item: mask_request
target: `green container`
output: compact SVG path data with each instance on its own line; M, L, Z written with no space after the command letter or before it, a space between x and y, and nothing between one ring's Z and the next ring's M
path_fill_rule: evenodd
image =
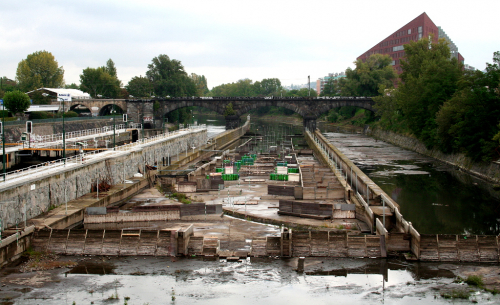
M216 168L216 173L222 172L223 174L224 170L223 168L222 168Z

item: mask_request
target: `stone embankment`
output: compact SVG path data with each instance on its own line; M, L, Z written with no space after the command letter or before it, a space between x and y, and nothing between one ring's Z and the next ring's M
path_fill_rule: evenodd
M493 183L500 183L500 162L482 163L474 162L468 157L461 153L449 154L443 153L436 149L428 150L422 142L415 138L399 134L389 131L382 130L378 128L372 129L370 128L364 133L375 138L412 151L425 155L461 169L475 176Z

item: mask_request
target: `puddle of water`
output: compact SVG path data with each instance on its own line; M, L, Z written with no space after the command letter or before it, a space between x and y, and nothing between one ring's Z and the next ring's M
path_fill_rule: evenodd
M15 300L15 304L70 304L74 303L79 304L106 304L112 302L122 305L127 297L128 304L252 304L350 304L356 303L365 304L449 304L448 300L441 297L438 290L452 285L454 274L447 269L454 269L455 265L407 263L397 260L341 259L307 258L305 262L305 272L296 272L297 259L283 259L277 260L266 258L243 259L237 263L214 258L206 259L151 258L113 258L112 263L94 264L90 272L79 272L67 273L63 280L51 282L45 287L31 291L27 290ZM500 297L481 292L473 297L482 304L498 304ZM43 302L34 302L34 298L43 299ZM107 272L98 272L104 268ZM114 269L114 274L107 273Z

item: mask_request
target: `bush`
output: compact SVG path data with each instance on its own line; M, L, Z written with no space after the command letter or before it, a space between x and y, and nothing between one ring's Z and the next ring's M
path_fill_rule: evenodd
M34 112L30 113L29 118L31 120L40 119L44 119L53 118L54 116L54 114L48 112L42 111L38 112Z
M481 288L485 285L484 284L482 278L479 276L471 275L473 276L468 276L467 279L464 280L465 283L471 286L475 286Z
M77 113L73 111L69 111L65 113L65 117L69 118L72 117L78 117L78 113Z

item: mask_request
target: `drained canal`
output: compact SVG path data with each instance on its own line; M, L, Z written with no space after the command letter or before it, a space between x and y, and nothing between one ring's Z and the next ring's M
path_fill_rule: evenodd
M459 234L498 235L500 231L500 192L494 190L490 184L469 175L455 168L414 152L403 149L382 141L378 141L365 135L354 133L343 133L323 131L324 136L352 161L400 205L401 211L405 218L413 223L414 227L422 234Z
M413 304L440 304L461 303L500 304L500 296L456 280L458 276L465 278L479 274L488 288L500 287L498 264L460 264L409 262L399 259L354 259L306 258L302 268L298 258L283 259L271 258L248 258L233 262L222 259L148 257L62 256L57 260L72 262L70 268L20 273L18 264L0 270L0 304L234 304ZM493 197L494 191L482 182L433 160L362 135L324 132L327 137L391 196L400 204L403 215L422 233L450 233L499 234L499 201ZM251 131L258 136L258 150L266 150L278 142L293 141L294 145L300 145L303 139L291 135L301 132L302 126L252 119ZM198 124L207 124L210 137L223 131L225 122L222 117L196 115Z

